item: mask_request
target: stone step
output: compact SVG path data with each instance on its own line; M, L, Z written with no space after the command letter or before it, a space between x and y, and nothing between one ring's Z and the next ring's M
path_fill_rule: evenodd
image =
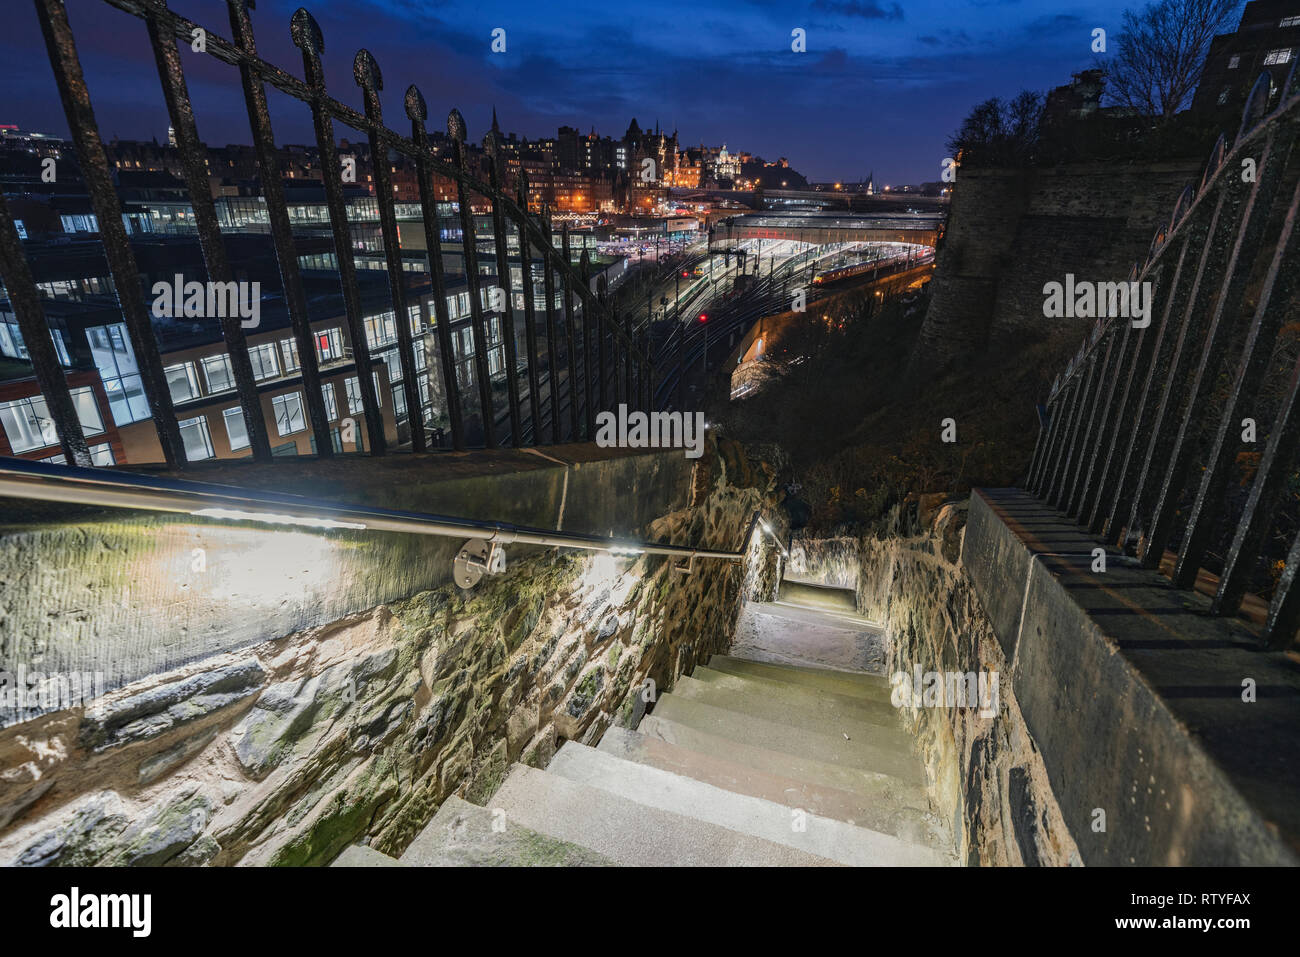
M908 739L895 709L874 703L866 705L861 700L819 692L808 693L807 689L772 681L748 681L720 673L713 678L691 676L679 678L672 690L672 694L770 720L799 725L810 729L831 731L841 727L852 736L854 727L864 726L879 734L895 736L904 741ZM696 674L706 670L697 667Z
M723 655L713 655L706 665L712 669L734 675L762 677L855 697L888 701L891 693L889 682L884 676L824 669L788 664L776 664Z
M857 614L855 590L851 589L820 585L783 579L779 585L778 600L793 605L853 614Z
M407 865L398 860L369 847L364 845L352 845L345 849L329 866L334 867L403 867Z
M859 795L872 805L887 810L907 808L922 812L929 812L930 804L923 787L908 783L886 774L826 763L802 754L795 754L745 744L652 714L643 718L636 732L643 736L703 755L707 759L732 762L759 772L796 780L816 788L831 788Z
M940 857L929 848L910 843L890 835L747 794L730 791L684 775L620 758L612 754L573 741L565 743L547 768L548 773L616 794L650 807L690 817L788 846L850 866L882 866L933 865L941 863Z
M802 808L814 814L871 829L946 852L952 845L943 822L926 808L918 808L883 799L878 787L875 793L862 793L752 767L742 762L689 749L647 734L611 725L601 738L597 749L623 759L677 773L726 790L765 799L785 806ZM769 764L781 767L781 753L769 751Z
M559 775L516 764L494 797L492 807L504 809L508 826L522 826L567 842L579 844L626 866L832 866L836 862L781 844L689 817L647 806L605 790L573 781Z
M448 797L432 820L410 844L400 859L403 865L427 867L460 866L564 866L612 866L615 862L584 847L537 832L512 821L508 815L499 818L505 829L493 830L495 801L492 808L476 806L453 795Z
M888 774L910 784L924 785L919 759L912 754L909 740L867 725L856 725L852 732L838 730L822 732L763 719L670 694L660 697L652 714L742 743L806 756L819 761Z
M833 703L837 708L854 711L862 715L863 719L896 725L898 721L897 711L891 699L882 694L868 696L848 695L813 686L785 681L778 678L726 672L698 664L690 676L699 681L717 683L734 690L756 693L769 692L778 688L793 701Z

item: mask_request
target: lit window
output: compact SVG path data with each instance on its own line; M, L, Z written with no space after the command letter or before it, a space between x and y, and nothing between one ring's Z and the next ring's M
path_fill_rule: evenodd
M1240 55L1233 55L1230 59L1228 65L1228 69L1237 69L1240 64Z
M0 423L3 427L13 452L17 454L58 444L59 439L44 396L37 395L0 404ZM104 427L93 392L88 386L69 390L85 435L103 434Z
M288 338L280 341L281 350L283 355L286 372L291 372L297 370L300 366L298 349L296 340L292 338Z
M123 323L87 329L87 337L93 357L106 391L113 420L119 427L149 418L152 413L145 395L138 366Z
M338 415L335 390L333 383L323 383L321 387L327 421L332 421L338 418Z
M1287 48L1270 51L1264 58L1263 65L1275 65L1284 64L1290 62L1292 55L1292 50Z
M223 354L201 358L201 363L209 394L217 393L235 388L232 366L229 355Z
M237 406L223 410L223 416L231 450L238 451L249 447L250 443L241 406Z
M366 337L369 348L373 350L396 341L397 337L396 325L392 311L365 318L364 323Z
M110 466L116 464L114 455L110 444L105 444L89 448L92 466Z
M317 352L321 362L336 360L343 357L342 339L339 328L332 328L315 334Z
M215 454L213 448L206 418L205 416L199 416L178 422L187 461L193 462L213 458Z
M1282 28L1292 27L1300 25L1300 16L1284 17L1279 23L1279 27Z
M193 362L186 362L165 367L164 371L173 402L181 402L196 398L201 395Z
M278 434L282 437L302 431L306 428L306 424L301 393L296 392L273 397L272 405L275 416Z
M259 381L276 377L280 374L275 343L263 343L258 345L249 347L249 353L255 379Z

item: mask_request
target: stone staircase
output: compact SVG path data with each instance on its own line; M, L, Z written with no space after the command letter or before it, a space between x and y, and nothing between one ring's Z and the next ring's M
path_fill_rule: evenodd
M735 656L716 655L656 702L635 731L611 726L594 748L572 740L564 743L545 770L515 764L485 808L451 797L398 861L361 846L347 849L334 866L743 865L947 865L955 863L950 834L929 808L922 767L892 705L887 680L880 675L791 663L800 651L816 650L829 640L819 629L845 632L840 648L859 648L846 635L860 639L868 624L838 609L831 615L822 595L814 607L787 608L784 593L780 605L750 605L750 639L738 639ZM775 619L755 625L752 615Z

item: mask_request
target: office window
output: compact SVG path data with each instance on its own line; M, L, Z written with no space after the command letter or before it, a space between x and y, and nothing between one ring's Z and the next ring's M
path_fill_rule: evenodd
M250 447L250 442L242 410L240 406L237 406L223 410L223 416L231 450L237 451Z
M301 393L295 392L273 397L272 404L279 436L286 436L305 430L306 422Z
M92 466L110 466L115 464L115 458L110 444L106 443L101 445L89 448Z
M371 351L395 342L397 338L396 325L392 311L363 319L367 342Z
M359 389L359 381L358 377L348 377L344 382L349 414L354 414L362 410L362 401Z
M1290 62L1292 55L1292 50L1288 48L1284 48L1271 51L1263 58L1263 65L1278 65Z
M89 436L103 434L104 428L98 405L93 390L89 387L71 388L70 393L85 435Z
M44 463L66 465L67 463L66 456L62 453L54 455L37 460Z
M338 418L338 415L335 390L333 384L328 382L322 384L321 388L327 420L332 421Z
M400 381L403 377L398 350L394 348L380 353L373 358L384 363L387 369L388 378L390 383L396 382Z
M0 424L4 429L13 452L17 454L58 444L58 436L44 396L31 396L0 404ZM88 436L101 434L105 431L93 392L88 386L69 390L84 434Z
M427 366L427 356L425 342L424 338L419 338L413 341L414 361L415 371L420 372L425 370Z
M1286 28L1300 25L1300 16L1290 16L1282 19L1279 24L1279 28Z
M301 366L296 339L291 337L280 341L280 345L283 356L286 373L297 370Z
M206 417L201 415L196 417L178 422L187 461L194 462L215 457Z
M340 359L344 356L341 331L338 327L315 333L316 346L320 363Z
M56 330L52 329L51 332L56 354L61 365L66 368L70 368L73 365L68 353L64 333L60 330Z
M1239 68L1240 62L1240 55L1233 55L1230 59L1228 65L1228 69L1235 69Z
M209 393L218 393L236 388L229 354L223 354L205 357L200 360Z
M124 322L112 325L87 328L87 337L94 360L105 388L113 420L119 427L149 418L152 414L144 392L138 365L129 341Z
M407 406L404 391L399 385L391 390L392 397L394 408L395 419L400 422L407 418Z
M344 380L345 392L347 399L349 415L363 410L363 405L359 387L359 378L354 376ZM376 402L378 407L382 408L382 394L377 373L372 373L375 382Z
M165 367L164 371L173 402L180 402L199 397L201 394L193 362L186 362Z
M280 373L275 343L263 343L258 345L249 347L249 353L253 368L254 378L259 381L270 378L278 377Z

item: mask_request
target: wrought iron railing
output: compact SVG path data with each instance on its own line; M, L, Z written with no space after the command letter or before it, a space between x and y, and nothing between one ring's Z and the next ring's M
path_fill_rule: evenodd
M1189 184L1177 200L1168 223L1155 233L1145 264L1134 264L1128 280L1152 283L1150 322L1115 317L1099 320L1053 386L1026 482L1028 489L1119 548L1134 544L1143 567L1158 568L1168 549L1177 549L1171 577L1176 588L1192 589L1218 535L1232 540L1222 555L1212 614L1237 615L1257 572L1266 537L1280 513L1300 442L1300 359L1296 362L1280 400L1261 394L1266 381L1277 381L1283 327L1299 319L1300 267L1300 150L1295 149L1300 122L1300 77L1294 67L1275 98L1269 74L1261 74L1249 97L1234 141L1219 136L1199 184ZM1290 645L1300 621L1300 590L1295 584L1300 542L1296 536L1272 596L1265 624L1266 638L1275 648ZM1239 454L1259 449L1243 439L1252 424L1265 445L1240 512L1226 496ZM1277 402L1271 423L1260 419Z
M388 448L365 330L333 125L335 121L368 135L390 291L399 334L397 345L413 451L429 448L418 385L389 163L389 150L407 157L416 165L435 310L435 332L451 448L466 446L466 404L476 404L485 447L501 444L493 396L471 198L491 204L497 281L506 294L499 314L505 356L508 426L513 445L592 438L597 410L619 401L641 408L650 407L652 370L645 330L636 331L614 313L602 285L594 291L587 250L573 267L566 228L561 249L554 248L549 212L528 213L528 182L521 170L516 197L505 190L504 157L495 135L489 138L488 182L482 182L471 168L464 119L452 109L446 126L454 147L451 163L438 158L428 142L426 102L417 86L407 88L404 103L412 134L406 137L385 126L379 95L383 82L378 63L364 48L353 59L353 73L365 103L361 113L327 94L321 57L325 46L319 26L304 8L292 15L292 41L303 51L303 80L258 57L250 14L253 0L227 0L232 40L171 11L164 0L103 0L145 23L184 172L208 280L226 283L233 278L213 201L178 41L192 49L196 31L203 30L204 54L238 69L292 332L297 344L309 424L318 456L333 454L309 312L281 180L266 94L267 84L310 107L353 359L357 369L368 452L382 455ZM123 316L168 466L184 467L186 456L137 267L63 0L35 0L39 21ZM89 451L43 316L41 301L11 213L0 195L0 271L68 463L90 465ZM435 203L433 174L449 178L456 184L471 315L477 397L465 397L457 377ZM240 319L220 320L254 460L270 461L272 453ZM521 401L508 241L511 229L518 235L523 284L528 422ZM534 301L532 262L539 261L546 301L542 330ZM539 373L539 331L546 341L546 394ZM558 375L561 351L568 363L565 376Z

